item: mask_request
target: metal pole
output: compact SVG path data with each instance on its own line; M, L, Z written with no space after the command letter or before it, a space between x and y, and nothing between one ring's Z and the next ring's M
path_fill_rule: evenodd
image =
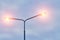
M25 36L26 35L25 30L25 22L27 21L24 21L24 40L26 39Z

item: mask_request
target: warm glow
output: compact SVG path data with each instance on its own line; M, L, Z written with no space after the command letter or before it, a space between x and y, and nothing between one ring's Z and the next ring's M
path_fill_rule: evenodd
M47 10L47 8L43 9L42 9L37 13L40 13L40 17L39 18L40 21L45 23L49 21L50 21L50 15L51 17L50 12L50 10Z
M2 21L5 25L6 24L10 25L12 21L10 18L12 18L10 17L12 16L7 14L2 17Z
M4 27L6 26L9 27L13 26L14 21L10 19L10 18L14 17L13 13L9 10L4 10L1 14L0 20L1 18L1 24L5 26Z
M10 18L11 17L7 16L5 17L4 18L6 23L9 23L10 22Z
M42 18L47 18L48 16L48 11L47 10L44 10L40 11L40 13Z

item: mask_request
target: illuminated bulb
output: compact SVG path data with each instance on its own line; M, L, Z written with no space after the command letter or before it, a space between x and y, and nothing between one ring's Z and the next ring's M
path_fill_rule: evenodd
M11 18L10 20L11 15L5 15L2 17L3 23L8 24L12 23L11 22Z
M46 17L47 15L47 11L43 10L42 12L41 10L41 15L42 17Z
M10 22L10 18L9 17L5 17L5 21L8 22Z

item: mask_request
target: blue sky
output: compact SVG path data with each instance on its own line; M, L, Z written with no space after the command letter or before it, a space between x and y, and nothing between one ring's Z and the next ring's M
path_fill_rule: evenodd
M8 11L12 13L9 13L13 15L13 17L24 19L26 19L39 13L37 13L37 10L40 10L42 6L45 6L49 8L51 12L50 14L52 15L51 18L53 18L52 21L48 22L49 23L45 22L45 24L40 21L42 20L38 19L38 17L33 19L26 22L26 40L60 40L60 7L59 3L60 5L60 0L0 0L0 18L3 18L1 16L7 13L4 13ZM14 22L12 26L8 26L0 22L0 40L23 40L23 22L14 21Z

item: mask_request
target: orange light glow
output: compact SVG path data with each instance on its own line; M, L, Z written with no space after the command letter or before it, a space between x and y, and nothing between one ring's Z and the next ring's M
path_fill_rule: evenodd
M13 21L10 19L12 17L11 12L5 12L1 15L2 17L2 23L4 23L4 25L8 25L11 26ZM3 14L4 14L4 15L3 16Z
M48 16L48 11L46 10L41 10L40 13L42 18L47 18Z
M38 12L40 15L39 20L44 23L49 22L51 18L49 17L51 17L50 13L50 9L49 11L46 7L45 9L38 10L40 11Z
M5 24L11 25L12 21L10 18L12 18L10 17L12 16L7 14L2 17L2 22Z
M9 16L4 17L5 20L3 20L7 23L9 23L11 21Z

